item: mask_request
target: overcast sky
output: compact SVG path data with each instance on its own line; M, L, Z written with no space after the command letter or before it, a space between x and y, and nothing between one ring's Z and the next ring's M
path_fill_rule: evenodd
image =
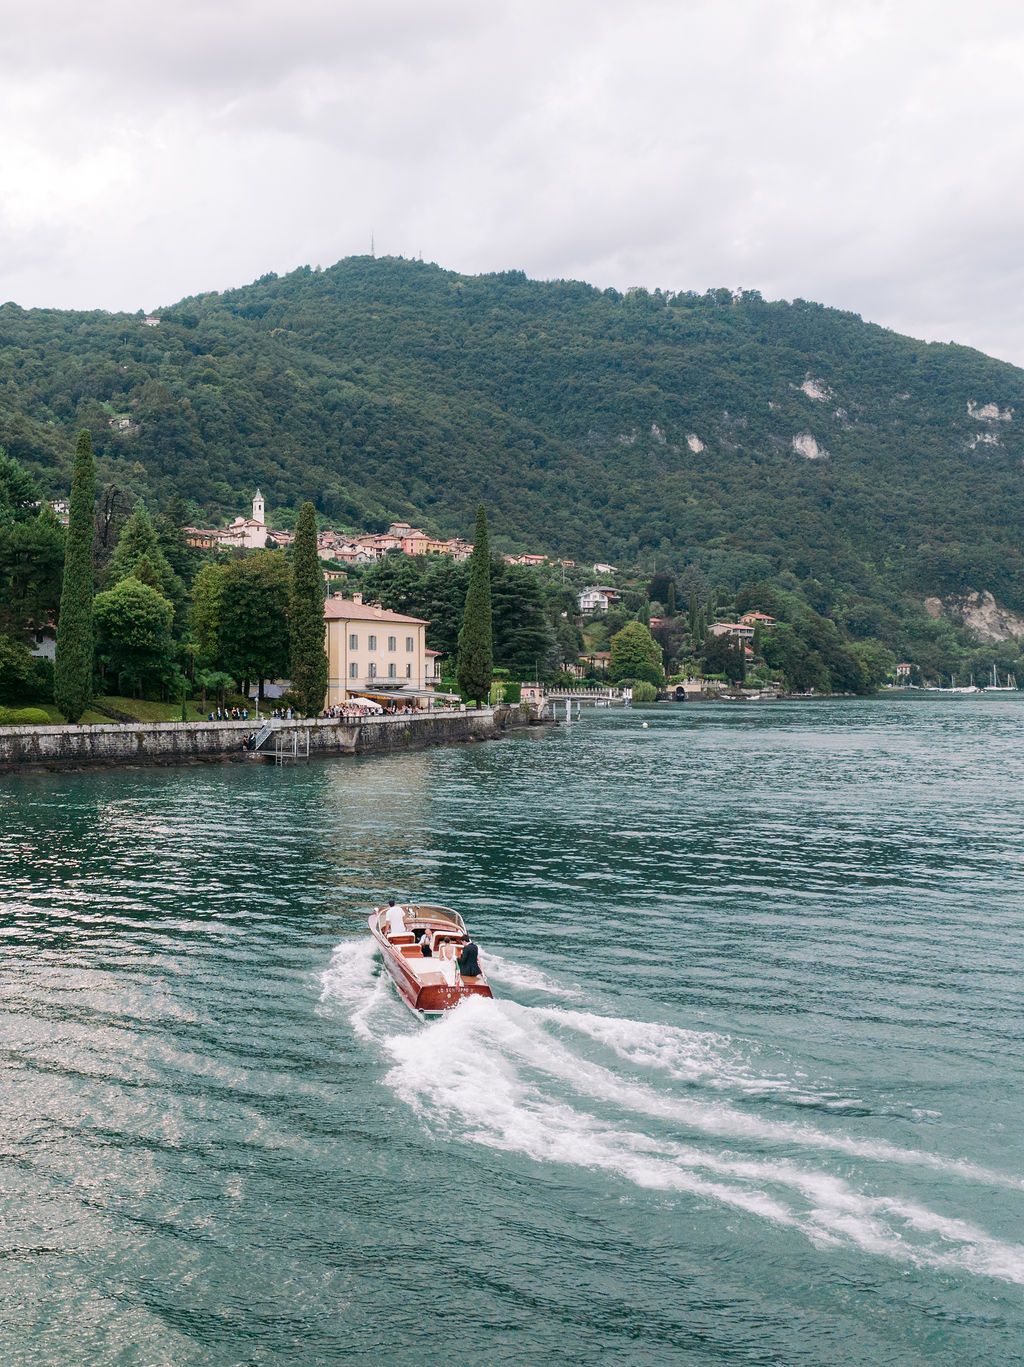
M697 289L725 285L834 304L919 337L961 341L1024 365L1024 156L1024 7L1016 0L286 0L36 0L4 9L0 152L0 297L28 306L153 308L192 294L365 251L423 257L466 273L517 267L538 278L575 277L603 285Z

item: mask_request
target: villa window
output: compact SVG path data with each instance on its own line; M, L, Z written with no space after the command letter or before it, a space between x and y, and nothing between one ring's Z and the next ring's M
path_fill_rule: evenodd
M406 651L410 653L414 651L415 645L414 637L408 636L406 639Z
M389 652L394 652L397 648L397 638L394 636L388 636L388 645L387 647Z
M376 635L370 635L368 639L368 647L371 651L376 650L377 646L377 639Z
M412 668L411 664L406 664L406 678L411 680L412 674Z
M353 632L349 634L349 648L354 650L358 648L358 634Z
M388 667L388 677L392 679L396 678L397 671L395 663L391 663Z
M358 678L358 664L354 661L349 664L349 676L352 680Z
M376 664L371 662L368 667L368 678L373 679L377 677L377 669Z

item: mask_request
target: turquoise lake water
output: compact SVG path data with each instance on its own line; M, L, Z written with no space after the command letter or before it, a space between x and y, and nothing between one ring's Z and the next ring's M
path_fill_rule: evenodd
M277 769L251 764L0 778L0 1361L7 1367L282 1367L339 1364L1002 1364L1024 1361L1024 698L965 698L611 710L494 743ZM405 1009L371 953L364 908L389 894L456 905L473 928L498 995L425 1025Z

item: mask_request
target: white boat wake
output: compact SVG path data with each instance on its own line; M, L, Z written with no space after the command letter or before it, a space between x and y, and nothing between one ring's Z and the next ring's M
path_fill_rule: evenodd
M341 1004L359 1037L377 1042L389 1063L384 1081L435 1132L542 1162L607 1172L651 1191L688 1193L800 1231L817 1246L846 1246L936 1270L986 1275L1024 1286L1024 1246L1001 1241L970 1222L941 1214L901 1195L870 1194L825 1166L836 1156L1024 1191L1024 1181L960 1160L743 1109L744 1098L807 1091L778 1076L759 1076L727 1036L558 1008L523 1006L509 1000L471 999L437 1023L425 1027L407 1023L386 980L374 975L372 945L353 941L339 946L322 978L322 1004ZM506 982L538 972L502 960ZM586 1052L596 1046L610 1062L597 1061ZM864 1172L864 1185L874 1185L878 1174Z

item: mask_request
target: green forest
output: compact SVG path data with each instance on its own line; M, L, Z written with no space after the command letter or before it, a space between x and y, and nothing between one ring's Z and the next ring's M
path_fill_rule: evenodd
M468 278L418 261L360 257L182 301L157 311L156 327L136 315L0 307L0 443L49 497L67 495L75 434L87 428L96 453L102 551L110 555L120 524L140 499L159 518L217 520L239 512L259 483L277 524L293 525L300 503L312 501L324 525L373 531L400 517L443 535L469 535L480 499L487 503L493 548L615 563L641 576L690 574L731 597L751 582L767 584L837 625L846 640L879 640L902 655L922 639L938 668L951 666L969 643L942 623L929 627L919 606L925 596L989 590L1006 608L1024 610L1024 371L964 347L920 343L815 303L765 301L755 292L604 291L573 281L536 282L517 271Z

